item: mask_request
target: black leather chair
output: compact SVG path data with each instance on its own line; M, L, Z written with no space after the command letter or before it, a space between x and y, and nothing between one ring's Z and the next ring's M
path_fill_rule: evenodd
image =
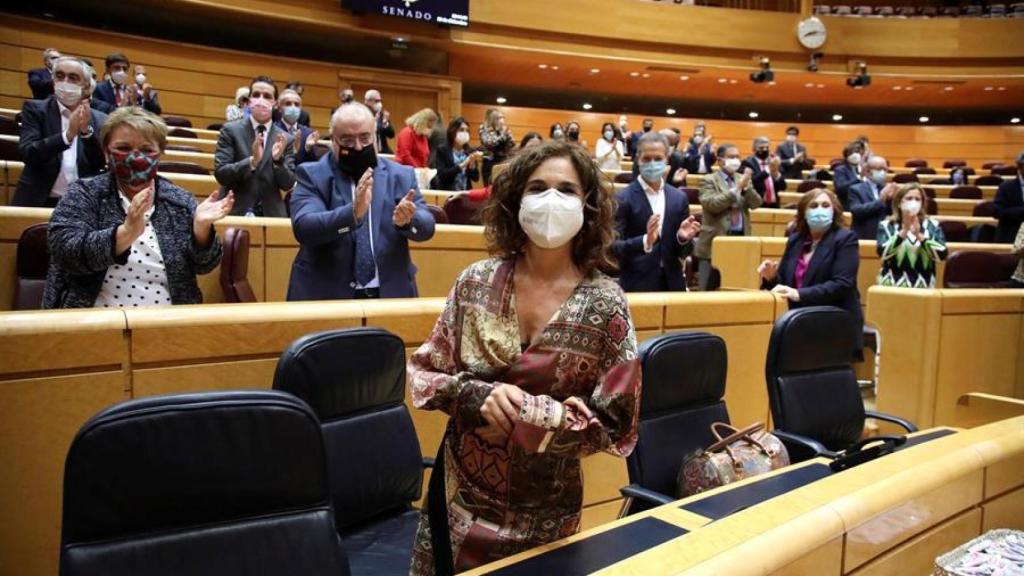
M428 204L427 207L428 211L434 219L436 224L447 224L448 220L447 215L441 207L433 204Z
M1003 180L1000 176L996 175L983 175L975 179L975 186L997 186L1001 184Z
M956 251L949 258L945 266L942 287L951 289L970 288L1010 288L1011 280L1019 259L1015 255L1008 253L997 253L978 251Z
M702 332L681 332L659 336L645 342L639 352L643 376L643 387L638 425L638 441L634 450L626 459L630 485L620 490L625 499L620 517L676 500L677 476L685 456L708 446L716 441L709 428L713 422L730 422L723 398L727 372L727 350L724 341L718 336Z
M158 166L158 171L162 173L179 173L205 175L210 175L210 170L196 163L184 161L167 161L161 160Z
M327 450L328 476L336 513L336 526L354 574L408 574L419 512L410 505L421 496L424 462L411 417L404 403L406 381L405 346L400 337L378 328L355 328L310 334L295 341L281 356L274 378L274 389L289 392L306 401L320 419Z
M49 260L48 243L48 223L40 223L27 227L19 237L16 253L16 265L17 281L13 306L13 310L25 310L40 309L42 305L48 271Z
M765 370L771 411L776 434L787 447L792 462L796 462L820 455L833 456L861 439L866 418L882 420L900 425L909 432L917 431L915 426L900 418L882 413L865 411L852 361L857 337L857 328L849 314L842 309L826 306L792 309L776 321L770 338Z
M155 397L125 402L102 411L85 423L73 440L66 459L60 561L60 576L123 576L144 574L148 576L224 576L260 574L349 575L348 565L336 532L326 475L323 441L318 420L309 407L291 395L270 391L236 391Z

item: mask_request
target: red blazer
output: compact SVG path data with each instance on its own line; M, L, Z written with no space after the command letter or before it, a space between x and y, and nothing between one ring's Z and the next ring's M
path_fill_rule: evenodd
M397 138L396 161L402 164L418 168L423 168L427 167L429 152L428 137L417 135L411 127L406 126L400 132Z

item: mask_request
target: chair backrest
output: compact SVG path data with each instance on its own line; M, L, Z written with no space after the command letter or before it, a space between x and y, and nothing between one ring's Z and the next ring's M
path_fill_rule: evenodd
M1007 253L997 253L978 251L957 251L950 256L946 263L943 278L943 288L1004 288L1010 286L1010 280L1017 265L1017 259L1015 255Z
M333 524L333 515L326 477L324 445L317 418L304 403L290 395L272 391L238 391L152 397L124 402L102 411L84 424L70 445L65 465L60 567L61 576L145 574L149 576L275 574L348 574L348 564Z
M172 127L168 132L169 136L197 139L198 137L196 133L184 127Z
M972 216L977 217L995 217L994 206L995 206L994 201L983 201L976 204L972 210Z
M893 182L903 184L901 183L919 182L917 174L911 173L902 173L894 175Z
M339 531L353 528L372 517L395 510L407 510L411 502L419 499L422 485L422 457L412 420L404 403L406 381L405 346L399 337L383 329L363 327L310 334L293 342L280 358L274 377L274 389L289 392L304 400L321 420L324 440L327 446L328 478L336 512L336 523Z
M995 175L1004 176L1013 176L1017 174L1017 169L1015 165L1001 165L1003 166L998 166L991 169L991 174Z
M315 143L312 149L312 153L314 158L318 160L324 155L330 152L330 148L326 145L318 143Z
M970 242L970 237L968 229L965 223L958 221L940 221L938 224L944 235L947 242Z
M832 450L841 450L859 439L863 431L865 412L852 362L857 340L857 327L851 315L842 309L826 306L791 309L776 321L770 338L765 369L772 418L776 428L816 439Z
M206 129L209 130L218 131L223 127L223 123L212 123L208 125L207 125Z
M915 158L911 158L913 159L908 159L905 163L905 167L910 168L915 168L926 167L929 165L925 159Z
M937 173L935 169L931 167L919 167L914 169L913 172L920 175L933 175Z
M975 186L997 186L1001 184L1003 180L999 175L988 175L978 176L975 180Z
M206 168L198 164L192 162L176 161L172 161L160 160L158 167L158 171L168 173L183 173L192 174L209 175L210 171Z
M247 278L250 241L249 233L246 229L229 228L224 232L223 247L223 254L220 272L220 282L224 295L224 301L232 303L257 301L251 285Z
M40 223L28 227L21 234L17 245L16 258L16 269L17 281L13 306L13 310L28 310L41 308L44 294L49 262L48 241L47 237L48 223Z
M634 451L626 458L630 482L667 495L675 495L677 475L685 457L715 442L709 426L715 421L730 422L724 398L727 369L727 348L722 337L702 332L679 332L658 336L645 342L638 351L642 367L643 381L638 427L638 440Z
M950 193L950 198L955 199L982 199L983 195L982 190L976 186L955 186Z
M926 196L926 214L931 215L937 215L939 212L939 206L936 200L933 196Z
M616 184L629 184L633 182L634 178L633 174L630 172L621 172L614 175L613 182Z
M0 116L0 134L11 135L16 136L20 135L20 124L14 120L5 116Z
M191 128L192 124L190 120L184 117L178 116L169 115L165 115L163 118L166 125L170 127L176 127ZM172 135L177 135L175 134L169 134ZM194 135L191 137L195 137Z
M961 159L950 159L943 162L943 168L948 169L956 167L964 167L968 164L965 160Z
M996 167L1002 166L1005 164L1000 161L990 161L982 164L982 169L990 170Z
M447 224L448 222L447 214L445 213L444 209L439 206L432 204L428 204L427 207L429 213L434 217L435 223L440 224Z
M814 189L827 187L825 183L818 180L806 180L801 182L797 187L797 193L804 193Z
M0 160L20 162L23 161L20 150L18 148L18 139L10 136L5 138L0 137Z
M695 206L700 205L700 192L698 188L686 187L680 189L687 197L688 202L691 207Z
M452 224L473 225L479 225L481 222L481 213L486 202L484 201L475 201L469 198L468 195L459 195L461 196L449 197L446 201L443 208L448 218L448 222Z
M845 162L845 160L841 158L834 158L829 161L830 170L833 171L839 166L843 165Z
M934 188L928 187L922 187L922 190L927 197L933 199L937 198L936 197L936 192Z
M204 152L199 147L186 145L167 145L165 149L167 151L193 152L198 153Z

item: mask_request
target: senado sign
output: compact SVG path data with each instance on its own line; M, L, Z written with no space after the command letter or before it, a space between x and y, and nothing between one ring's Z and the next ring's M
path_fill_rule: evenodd
M468 0L343 0L343 7L357 12L374 13L411 20L443 25L464 27L469 25L468 8Z

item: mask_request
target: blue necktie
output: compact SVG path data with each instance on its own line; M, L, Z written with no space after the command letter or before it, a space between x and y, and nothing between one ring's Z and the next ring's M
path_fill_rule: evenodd
M371 245L370 210L368 207L367 213L363 215L363 221L361 225L356 228L355 237L355 277L357 285L364 288L376 276L376 268Z

